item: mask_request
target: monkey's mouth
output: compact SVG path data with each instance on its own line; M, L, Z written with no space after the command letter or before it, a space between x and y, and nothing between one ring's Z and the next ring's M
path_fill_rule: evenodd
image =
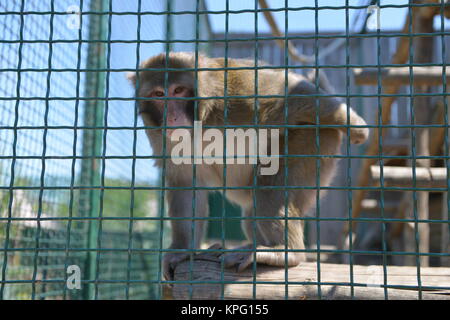
M185 125L181 126L177 124L172 124L166 117L166 121L163 120L163 116L152 108L151 110L145 109L140 109L137 114L142 118L146 126L150 126L152 130L159 130L163 134L170 140L174 132L175 132L179 129L185 129L189 130L193 129L193 124Z

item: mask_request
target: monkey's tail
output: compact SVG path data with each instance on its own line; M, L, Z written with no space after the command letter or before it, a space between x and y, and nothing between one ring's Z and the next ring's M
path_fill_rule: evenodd
M306 76L308 80L312 82L314 85L316 82L316 76L318 73L318 83L319 87L327 93L330 94L334 94L336 93L334 88L331 84L326 75L324 71L320 70L322 71L316 72L316 70L315 69L311 69L311 70L307 72Z

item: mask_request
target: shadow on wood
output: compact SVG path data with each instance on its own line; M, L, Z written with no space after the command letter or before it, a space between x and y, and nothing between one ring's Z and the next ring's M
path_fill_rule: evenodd
M285 269L257 265L255 297L254 290L252 267L239 274L231 269L225 269L222 274L220 262L213 259L206 259L198 257L194 260L191 268L189 260L181 263L175 269L175 281L180 281L172 287L172 296L176 299L221 299L223 289L223 299L285 299L287 293L288 299L318 299L318 275L316 262L306 262L297 267L288 269L288 287L285 283ZM350 283L350 265L332 264L321 264L320 269L321 295L322 299L338 300L352 298ZM379 285L384 283L383 266L363 266L353 265L353 299L386 299L384 289ZM419 299L416 267L406 267L388 266L387 271L387 285L397 287L388 289L388 299ZM421 268L422 299L450 299L450 268ZM429 287L447 288L447 290L426 289ZM198 283L187 283L193 281Z

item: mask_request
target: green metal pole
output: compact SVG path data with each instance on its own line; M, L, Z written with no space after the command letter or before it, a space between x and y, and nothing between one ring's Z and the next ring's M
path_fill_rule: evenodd
M80 184L87 187L100 186L100 160L93 157L101 155L103 130L97 129L85 129L83 133L83 143L82 148L83 158L81 168ZM86 100L84 115L84 126L89 127L98 127L103 125L105 99L103 100L98 98L105 98L105 88L106 72L90 71L86 73L85 88L85 96L96 99ZM87 233L86 246L89 250L87 254L85 268L83 273L85 281L95 279L96 269L96 260L98 252L96 251L99 222L95 220L89 220L87 227ZM80 195L79 216L99 217L99 209L100 189L82 189ZM106 69L106 42L90 42L88 47L87 70ZM107 21L108 16L104 14L91 14L89 22L89 40L99 40L103 41L107 39ZM103 0L101 1L91 1L90 12L104 12L108 6L108 1ZM83 295L85 299L94 299L95 283L90 283L84 287Z

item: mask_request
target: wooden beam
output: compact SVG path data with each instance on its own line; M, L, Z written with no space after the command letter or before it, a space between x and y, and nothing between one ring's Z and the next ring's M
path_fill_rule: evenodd
M357 68L353 69L356 85L378 85L378 79L380 76L381 85L386 86L410 85L412 76L414 86L418 85L435 86L442 85L443 81L443 68L439 66L421 67L416 66L411 68L407 67L399 67L383 68L379 70L375 68L371 69L363 68ZM446 73L446 81L450 82L450 74Z
M447 168L439 168L435 167L431 168L425 167L416 167L416 187L425 188L447 188ZM394 187L413 188L413 168L411 167L383 166L383 179L385 187ZM381 171L380 166L371 166L370 170L372 183L376 186L380 186Z
M232 269L221 269L220 262L209 259L195 259L191 267L188 260L176 266L174 279L180 283L174 283L172 290L173 298L180 299L285 299L287 294L287 299L304 300L323 298L332 300L347 299L353 299L350 284L349 265L320 263L320 282L328 284L321 286L321 297L318 296L318 271L316 262L306 262L297 267L288 268L288 280L285 276L285 269L260 265L257 265L256 282L264 282L264 284L254 284L252 268L239 273ZM384 289L380 286L384 284L383 266L365 266L353 265L353 272L353 298L360 299L385 299ZM415 300L419 298L417 290L417 267L403 267L387 266L387 282L388 286L398 286L398 288L388 288L388 299L408 299ZM450 287L450 268L420 268L422 287ZM441 299L450 300L450 290L422 291L422 299ZM203 283L190 284L185 281L195 281ZM286 280L296 283L288 284L286 292ZM252 294L256 285L256 296Z
M364 199L362 203L362 211L366 213L374 213L379 214L381 210L381 204L379 200L375 199ZM387 213L392 213L396 211L397 209L398 204L397 203L392 201L389 201L384 203L384 212Z
M420 11L420 15L425 18L431 18L435 16L435 15L440 16L441 12L441 8L442 2L444 2L444 6L443 15L448 18L450 18L450 1L448 0L424 0L423 3L426 4L439 4L441 5L434 6L422 7Z
M446 128L444 127L431 127L430 130L429 140L430 150L430 155L435 156L441 154L445 138ZM433 112L432 120L432 124L436 124L443 125L446 123L444 122L445 116L445 109L443 101L440 100L436 102Z

